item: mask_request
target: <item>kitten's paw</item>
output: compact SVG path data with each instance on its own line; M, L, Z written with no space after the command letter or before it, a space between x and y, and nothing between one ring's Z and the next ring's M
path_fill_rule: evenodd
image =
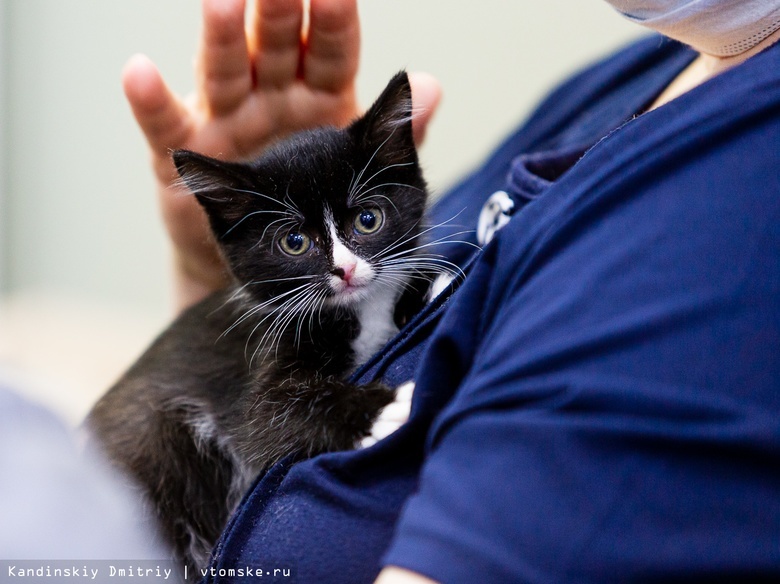
M443 273L438 275L431 285L425 298L425 303L429 304L437 297L446 289L447 289L456 276L448 273Z
M370 434L361 441L360 446L364 448L372 445L394 432L408 420L410 414L412 398L415 386L414 381L409 381L396 388L395 397L393 401L382 409L371 429Z

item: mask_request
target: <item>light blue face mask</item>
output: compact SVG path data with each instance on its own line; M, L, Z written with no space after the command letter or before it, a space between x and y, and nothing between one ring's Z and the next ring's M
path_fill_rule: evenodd
M669 37L689 45L700 52L718 56L730 56L739 54L753 48L780 28L780 0L606 0L609 4L628 18Z

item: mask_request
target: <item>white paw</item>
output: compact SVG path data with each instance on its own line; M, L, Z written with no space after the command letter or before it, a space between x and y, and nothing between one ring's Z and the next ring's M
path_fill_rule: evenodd
M361 441L360 446L364 448L372 445L394 432L409 419L412 398L415 386L414 381L409 381L397 387L394 401L383 408L371 429L371 433Z
M454 279L454 275L447 273L442 273L437 276L431 285L425 299L426 304L430 303L446 289Z

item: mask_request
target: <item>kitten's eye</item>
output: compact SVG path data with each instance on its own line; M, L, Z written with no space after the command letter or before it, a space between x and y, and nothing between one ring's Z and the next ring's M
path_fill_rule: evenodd
M302 233L293 231L279 239L279 247L286 253L293 256L300 256L307 252L311 246L311 239L306 235Z
M377 232L382 226L384 220L383 215L381 210L377 208L368 208L360 211L356 216L354 222L355 231L360 234L367 235Z

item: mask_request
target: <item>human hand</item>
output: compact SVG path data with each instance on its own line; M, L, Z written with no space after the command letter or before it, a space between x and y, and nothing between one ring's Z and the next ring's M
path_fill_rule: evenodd
M174 247L175 292L178 309L183 309L227 284L228 274L208 228L206 217L194 197L183 196L174 186L177 176L170 154L172 149L185 148L226 160L246 159L258 154L270 142L298 130L326 124L343 125L359 115L355 91L355 77L358 66L360 35L356 0L311 0L308 33L303 37L303 0L257 0L250 22L245 26L245 0L203 0L203 33L196 60L196 90L184 99L170 91L154 64L141 54L130 59L123 72L123 87L137 121L149 144L163 219ZM421 140L441 94L437 81L426 74L411 74L410 79L417 116L413 122L416 139Z

